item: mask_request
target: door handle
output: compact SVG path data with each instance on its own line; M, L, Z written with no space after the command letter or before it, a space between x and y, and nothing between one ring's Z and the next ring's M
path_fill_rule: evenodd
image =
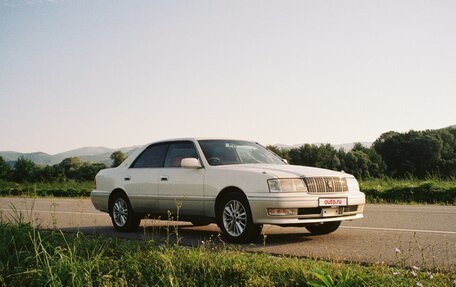
M131 177L132 176L125 176L124 179L126 181L130 181Z
M164 175L160 176L160 181L168 181L169 177L167 175Z

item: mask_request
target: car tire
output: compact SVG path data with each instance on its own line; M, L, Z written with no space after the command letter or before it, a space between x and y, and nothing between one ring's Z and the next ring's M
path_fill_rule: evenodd
M230 193L222 198L217 211L217 223L222 232L222 238L227 241L233 243L244 243L253 241L259 238L262 229L262 225L254 224L249 204L244 195L237 193Z
M315 235L320 235L332 233L338 229L341 223L340 221L336 221L332 222L325 222L325 223L309 225L305 227L308 231Z
M109 209L112 222L113 226L117 231L126 232L137 230L140 224L141 218L135 215L132 209L129 201L127 196L123 193L116 193L113 197L111 201Z

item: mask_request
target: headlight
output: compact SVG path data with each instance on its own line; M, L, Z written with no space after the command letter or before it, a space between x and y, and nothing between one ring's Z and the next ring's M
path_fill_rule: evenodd
M270 192L307 192L307 188L303 180L301 179L269 179L268 182Z
M360 190L358 182L355 178L346 178L348 188L349 192L359 192Z

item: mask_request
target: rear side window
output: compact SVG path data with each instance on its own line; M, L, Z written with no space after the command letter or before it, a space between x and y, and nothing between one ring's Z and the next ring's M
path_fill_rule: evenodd
M199 158L195 147L193 143L191 142L177 142L175 143L171 143L168 150L165 161L165 167L181 167L181 163L182 159L187 158Z
M130 167L131 168L148 168L163 167L164 159L168 148L168 144L155 144L157 145L152 145L142 152Z

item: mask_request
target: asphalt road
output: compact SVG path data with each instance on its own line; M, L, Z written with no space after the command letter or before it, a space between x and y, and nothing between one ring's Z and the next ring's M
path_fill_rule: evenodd
M344 222L339 230L329 235L313 236L304 228L288 228L266 225L263 230L264 239L255 245L249 244L240 246L245 250L303 257L319 258L334 261L351 261L365 263L383 263L395 265L417 266L425 269L438 268L444 270L456 271L456 206L418 205L367 205L365 211L365 219L349 222ZM116 232L113 228L108 214L100 212L94 209L89 199L69 199L47 198L34 199L24 198L0 198L0 217L2 221L14 220L21 216L24 221L30 221L35 225L45 229L56 228L69 232L79 231L88 234L104 234L126 238L153 240L157 242L175 241L177 229L181 245L196 245L209 241L219 244L219 228L214 224L201 227L193 227L190 223L182 222L177 223L157 220L143 220L139 231L125 234Z

